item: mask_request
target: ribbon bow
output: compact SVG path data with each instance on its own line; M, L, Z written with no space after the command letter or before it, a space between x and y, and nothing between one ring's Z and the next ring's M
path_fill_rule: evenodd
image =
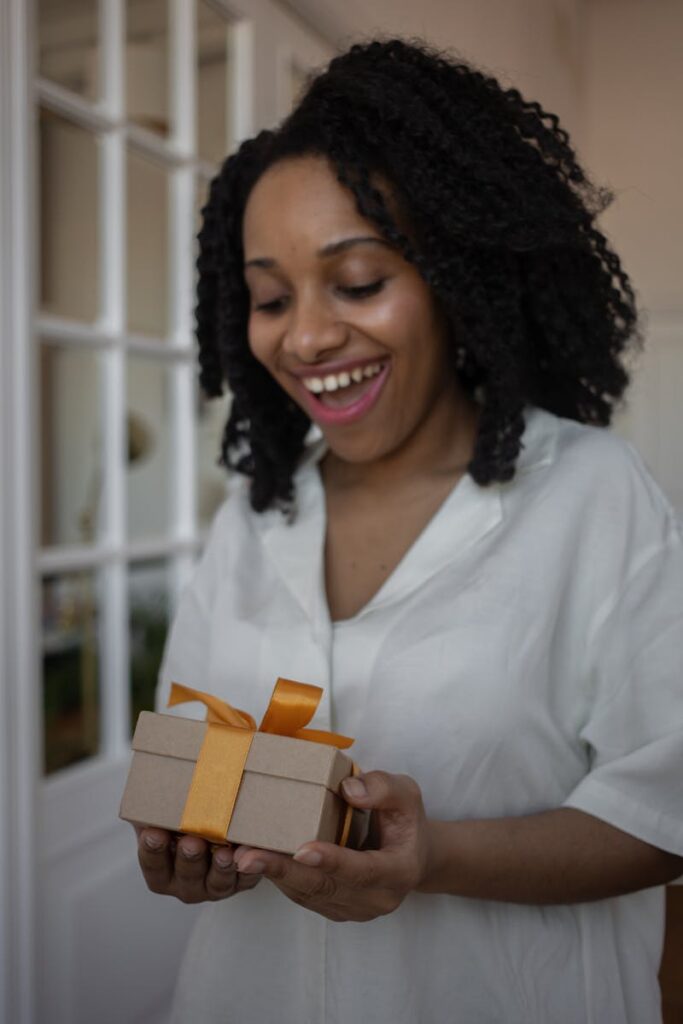
M315 713L323 692L320 687L279 678L276 683L269 703L258 730L254 718L249 714L210 694L172 682L168 707L194 700L202 702L207 708L207 730L197 762L183 813L180 831L202 835L215 842L225 842L244 769L253 737L257 731L321 743L344 749L353 744L353 739L333 732L305 728ZM344 824L341 845L345 843L350 828L350 806Z

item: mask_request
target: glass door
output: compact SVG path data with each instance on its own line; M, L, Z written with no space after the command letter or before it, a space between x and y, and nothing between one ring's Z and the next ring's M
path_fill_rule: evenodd
M194 235L206 184L234 141L235 22L222 7L200 0L193 4L166 0L134 0L99 5L95 0L74 0L65 19L62 2L39 0L36 147L38 171L39 289L35 334L40 372L40 555L45 773L49 775L99 759L116 758L127 750L132 723L141 707L150 707L168 617L198 549L202 532L225 493L224 477L216 467L220 427L228 400L209 414L196 393L192 320Z

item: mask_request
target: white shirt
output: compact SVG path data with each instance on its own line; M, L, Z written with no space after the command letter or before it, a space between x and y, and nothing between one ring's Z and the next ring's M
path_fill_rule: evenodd
M528 407L524 446L513 481L483 488L465 475L378 593L355 617L331 626L323 588L324 494L317 466L324 446L318 445L296 476L298 516L290 525L276 509L257 515L249 507L246 481L239 481L215 520L205 553L177 613L162 669L158 708L163 711L171 679L212 692L261 717L277 675L322 685L326 692L313 724L357 737L351 753L362 768L408 773L420 783L428 816L446 820L523 815L563 806L579 808L665 850L683 853L683 541L672 509L630 445L603 431ZM368 923L332 923L291 903L268 881L255 890L204 908L193 934L178 982L173 1022L200 1024L445 1024L649 1024L660 1020L657 974L663 931L663 889L650 889L627 896L572 906L529 906L411 893L396 912ZM204 715L198 704L177 713Z

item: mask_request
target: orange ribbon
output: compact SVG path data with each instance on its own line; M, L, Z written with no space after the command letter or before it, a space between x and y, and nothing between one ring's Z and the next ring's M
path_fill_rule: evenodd
M353 744L353 739L333 732L305 728L317 710L323 692L320 687L279 678L276 683L268 706L258 730L252 716L210 694L173 682L168 702L168 707L190 701L201 701L207 708L207 730L197 762L179 828L183 832L199 834L215 842L224 843L226 838L253 736L258 731L331 745L344 749ZM345 845L350 827L352 808L348 805L340 845Z

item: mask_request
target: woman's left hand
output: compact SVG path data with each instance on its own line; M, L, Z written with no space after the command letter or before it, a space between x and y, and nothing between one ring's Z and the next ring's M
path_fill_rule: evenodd
M419 786L411 777L375 771L342 783L344 797L355 807L373 811L379 849L355 851L324 842L307 842L293 857L243 846L234 851L234 859L238 872L248 874L257 873L271 879L283 893L296 903L333 921L367 921L394 911L407 895L424 881L430 856L428 826Z

